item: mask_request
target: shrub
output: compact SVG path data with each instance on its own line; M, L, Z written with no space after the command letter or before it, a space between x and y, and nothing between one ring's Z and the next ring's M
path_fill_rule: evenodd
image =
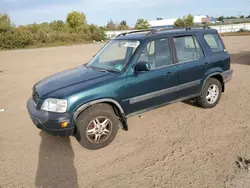
M148 29L150 25L149 24L147 20L142 19L138 19L135 26L135 29Z
M250 30L245 29L241 29L237 32L239 33L250 32Z
M185 27L189 27L194 26L194 18L190 13L188 16L181 18L183 19L179 18L177 19L174 24L174 27L178 28Z
M0 49L6 49L23 48L43 46L48 46L62 44L70 44L78 42L83 42L95 40L100 41L105 39L105 33L103 27L99 27L95 25L88 25L86 22L86 18L84 13L73 12L68 15L66 24L64 21L58 20L54 21L50 23L45 22L40 24L36 24L36 23L24 26L14 27L16 26L11 25L11 20L7 14L0 14Z

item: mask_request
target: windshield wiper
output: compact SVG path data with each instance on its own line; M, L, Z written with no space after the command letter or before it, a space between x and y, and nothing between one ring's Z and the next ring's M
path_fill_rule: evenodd
M100 67L96 67L89 65L91 66L87 66L89 67L95 70L96 70L96 69L101 71L102 72L109 72L118 73L118 71L108 69L98 68Z
M109 72L107 70L103 69L98 69L102 72Z
M107 72L118 73L120 71L111 70L105 69Z

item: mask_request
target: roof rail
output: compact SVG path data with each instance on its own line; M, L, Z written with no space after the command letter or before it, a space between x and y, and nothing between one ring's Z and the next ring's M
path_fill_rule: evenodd
M186 30L197 29L202 29L200 28L206 29L210 29L210 27L208 26L195 26L191 27L187 27Z
M126 36L124 35L130 34L142 32L148 32L146 31L151 32L155 29L144 29L142 30L137 30L128 32L122 33L116 36L117 37L122 36Z
M211 27L207 26L195 26L193 27L184 27L174 28L170 28L154 29L146 29L138 30L127 32L122 33L116 36L117 37L122 36L126 36L124 35L130 34L144 32L148 32L147 35L155 34L155 33L163 31L176 30L184 30L188 31L186 30L197 29L208 29Z
M154 29L150 32L146 35L148 35L153 34L157 32L165 31L178 30L184 30L188 31L186 30L197 29L203 29L201 28L206 29L210 29L210 27L208 26L199 26L201 27L198 26L194 27L196 26L192 27L181 27L177 28L179 27L175 28L167 28L157 29L159 30Z

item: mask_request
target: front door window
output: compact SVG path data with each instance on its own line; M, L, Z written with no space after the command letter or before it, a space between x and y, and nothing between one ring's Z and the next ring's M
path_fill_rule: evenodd
M144 61L148 62L151 66L151 69L155 69L170 65L173 63L172 58L169 42L168 38L162 38L164 39L160 39L149 42L145 48L144 49L138 60L138 62L140 61Z

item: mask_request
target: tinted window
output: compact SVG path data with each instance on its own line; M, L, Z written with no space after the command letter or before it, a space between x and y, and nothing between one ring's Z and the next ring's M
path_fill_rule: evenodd
M165 66L170 65L173 63L170 49L169 45L169 41L168 38L163 38L165 39L161 39L153 41L152 41L149 43L147 45L144 49L138 60L138 62L141 61L145 61L147 62L151 65L151 69L159 68Z
M219 36L216 34L207 34L205 35L204 36L204 37L212 52L219 52L224 50L224 48Z
M178 37L174 38L175 47L176 49L177 57L179 64L180 62L184 62L193 61L199 59L202 57L203 57L203 52L199 43L196 38L197 37L191 36L185 36L181 37Z

